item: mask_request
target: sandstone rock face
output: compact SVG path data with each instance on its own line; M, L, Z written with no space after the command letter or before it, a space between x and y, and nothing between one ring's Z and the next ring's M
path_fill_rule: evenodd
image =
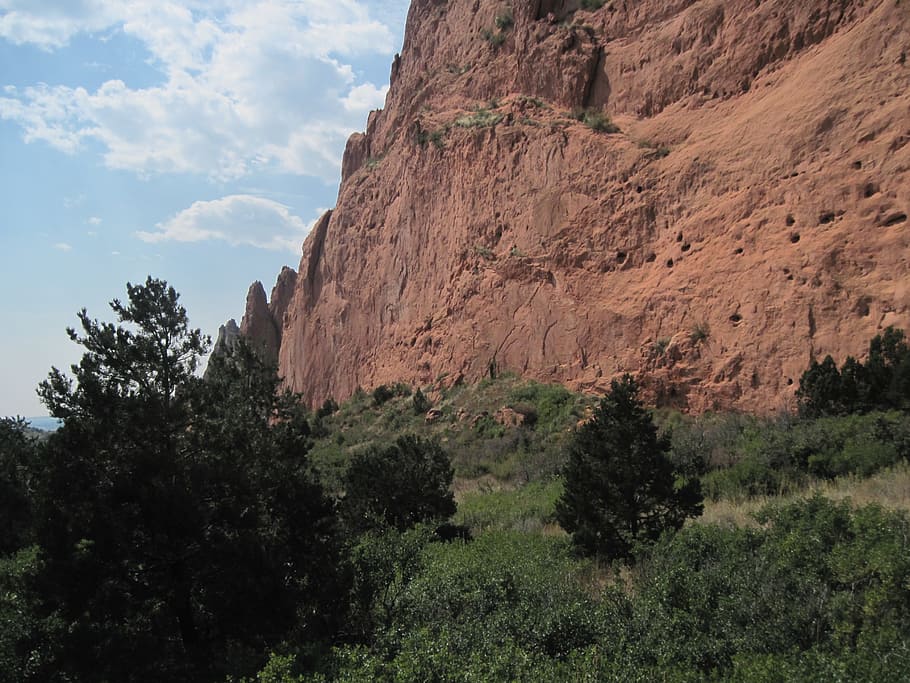
M285 316L292 299L297 279L297 272L286 266L280 273L276 284L272 291L271 300L267 301L264 289L260 281L254 282L248 292L245 311L240 328L240 334L260 348L267 359L277 363Z
M894 0L618 0L587 12L574 0L516 0L505 2L414 0L385 106L347 146L337 207L321 219L305 242L299 277L279 280L282 316L266 318L261 287L248 300L245 330L278 350L281 374L312 403L348 397L357 387L402 380L424 385L443 375L477 379L494 367L599 392L620 372L637 374L656 402L696 411L723 407L765 412L791 407L799 377L814 356L862 354L872 336L888 324L910 328L910 10ZM610 115L621 131L598 132L596 112Z
M225 324L220 326L218 332L212 351L211 357L218 355L224 356L232 353L241 335L240 329L234 319L230 319ZM209 369L207 365L204 376L208 376Z

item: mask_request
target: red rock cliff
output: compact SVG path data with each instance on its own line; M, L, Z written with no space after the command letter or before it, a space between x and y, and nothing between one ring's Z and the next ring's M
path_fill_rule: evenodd
M791 406L799 376L814 356L861 354L873 334L889 324L910 328L910 62L910 5L892 0L615 0L592 12L578 9L580 2L547 0L501 2L414 0L384 111L371 114L366 131L348 141L337 207L321 219L307 239L280 337L280 372L312 403L392 380L428 383L442 376L478 379L495 366L582 389L603 390L618 372L638 373L656 401L692 410L726 407L765 412ZM612 117L620 132L598 131L598 113Z

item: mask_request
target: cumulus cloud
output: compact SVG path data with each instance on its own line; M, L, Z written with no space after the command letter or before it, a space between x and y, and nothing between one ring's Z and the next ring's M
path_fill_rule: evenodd
M210 240L224 241L234 246L245 245L266 249L299 252L302 242L312 226L291 212L288 207L272 200L250 195L232 195L215 200L196 202L167 221L158 224L154 232L138 232L137 236L145 242L154 243L167 241L186 242L198 242Z
M53 245L55 249L62 251L67 252L72 250L72 246L70 244L63 242L58 242Z
M390 56L397 47L395 33L380 18L403 17L407 0L390 0L368 5L360 0L69 0L0 0L0 37L17 44L28 43L50 50L63 45L76 34L116 30L140 42L149 53L149 63L161 73L160 84L139 88L129 86L123 73L94 89L41 84L17 88L6 86L0 96L0 117L20 124L27 142L42 141L66 153L73 153L100 142L106 166L146 175L160 173L197 173L224 181L264 169L336 180L344 141L351 131L363 128L368 111L383 104L385 87L363 80L355 66L359 60Z

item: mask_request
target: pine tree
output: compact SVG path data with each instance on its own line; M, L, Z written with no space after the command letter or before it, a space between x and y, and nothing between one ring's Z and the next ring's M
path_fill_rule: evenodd
M702 498L699 481L695 479L684 482L679 479L668 456L670 442L665 438L659 438L652 420L637 398L637 387L631 376L612 381L610 393L601 400L590 420L579 429L573 440L564 472L565 484L564 492L557 505L557 518L562 527L572 535L573 543L583 552L613 558L630 558L637 543L655 541L665 529L679 529L686 518L699 515L702 509Z

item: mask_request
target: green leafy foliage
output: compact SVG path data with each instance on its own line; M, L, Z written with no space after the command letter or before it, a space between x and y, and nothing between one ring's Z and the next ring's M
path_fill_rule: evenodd
M903 331L889 326L882 334L878 335L870 342L868 357L865 364L849 356L839 371L832 356L826 356L820 364L815 360L801 378L797 396L800 402L800 414L807 417L817 417L825 415L840 415L873 410L910 409L910 350Z
M615 125L607 115L601 111L588 108L577 108L570 113L570 118L581 122L593 130L597 132L612 134L620 132L619 127Z
M556 509L558 522L572 535L574 544L584 552L614 558L630 558L636 544L655 541L665 530L679 529L687 517L697 516L702 510L700 485L697 479L679 482L669 457L669 441L657 436L657 429L637 398L637 385L627 374L622 380L613 380L610 392L595 409L592 418L577 431L569 451L569 460L564 473L565 489Z
M827 479L848 475L867 477L908 458L910 454L910 416L904 413L891 412L779 422L744 419L724 437L728 460L705 474L703 480L705 494L713 499L783 494L799 489L812 477Z
M475 531L498 530L509 530L531 532L539 532L555 521L555 511L556 503L563 491L563 484L560 479L546 481L532 482L519 488L490 491L477 491L464 494L459 502L454 521L466 525Z
M41 388L42 399L64 425L31 457L27 470L33 521L29 536L36 553L19 552L2 578L4 594L19 581L27 581L30 618L20 620L15 647L31 668L25 680L220 681L226 673L256 669L269 646L293 633L305 641L324 637L330 629L326 600L332 597L337 560L332 508L307 465L308 428L297 396L279 390L276 372L242 343L231 356L214 356L206 382L195 377L194 370L208 343L198 330L192 330L174 289L150 277L144 285L128 285L128 303L112 302L119 323L100 323L81 313L82 334L68 333L86 351L70 379L55 368ZM2 448L4 462L12 451Z
M341 506L341 513L349 530L357 533L372 529L392 528L404 530L422 522L441 521L451 516L456 509L451 489L453 471L449 458L437 442L412 436L402 436L388 446L371 448L355 456L349 466L343 481L345 493Z
M31 463L37 457L38 445L34 437L29 435L26 422L20 418L0 418L0 556L24 547L31 541L30 532L32 525L30 494L31 485L30 478Z

